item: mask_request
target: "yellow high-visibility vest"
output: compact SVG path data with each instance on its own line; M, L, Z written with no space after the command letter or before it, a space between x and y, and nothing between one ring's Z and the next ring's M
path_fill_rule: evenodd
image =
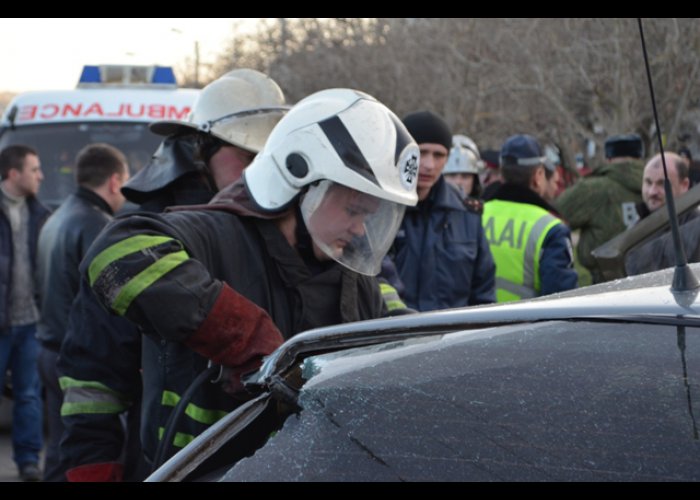
M560 223L560 219L550 214L547 210L534 205L501 200L493 200L484 204L482 223L496 267L496 288L497 302L508 302L537 296L540 291L539 263L544 239L551 228Z

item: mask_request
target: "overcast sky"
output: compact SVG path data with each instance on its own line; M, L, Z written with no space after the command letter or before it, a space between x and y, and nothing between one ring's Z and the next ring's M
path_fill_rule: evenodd
M12 19L2 18L0 22L0 91L21 92L31 90L71 89L76 86L83 64L154 64L176 66L188 57L193 58L195 41L199 41L201 61L210 62L235 29L254 29L257 19L185 19L179 18L155 19Z

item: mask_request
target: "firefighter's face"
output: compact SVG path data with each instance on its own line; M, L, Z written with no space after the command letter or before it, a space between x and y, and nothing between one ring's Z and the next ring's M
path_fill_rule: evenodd
M445 174L445 180L453 185L458 188L464 197L470 196L474 185L475 174L469 173L456 173L452 174Z
M364 224L366 217L376 211L380 203L378 199L355 190L338 185L334 185L329 188L319 206L309 218L309 228L313 230L314 237L328 247L336 259L341 256L345 248L354 238L361 237L366 233ZM328 256L315 247L315 255L320 260L329 260Z
M212 176L216 184L217 189L220 190L238 180L241 176L244 169L251 163L255 156L254 153L247 151L232 145L222 145L215 154L212 155L208 165Z

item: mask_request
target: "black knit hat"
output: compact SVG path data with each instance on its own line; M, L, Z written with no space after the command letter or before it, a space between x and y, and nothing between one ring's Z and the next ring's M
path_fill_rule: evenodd
M430 143L441 144L449 151L452 146L452 134L450 129L444 120L440 117L429 111L418 111L406 115L402 120L407 129L416 141L418 145L425 143Z
M642 158L644 154L644 149L641 137L637 134L628 134L626 135L619 135L608 137L605 142L605 156L607 159L621 157L625 157Z

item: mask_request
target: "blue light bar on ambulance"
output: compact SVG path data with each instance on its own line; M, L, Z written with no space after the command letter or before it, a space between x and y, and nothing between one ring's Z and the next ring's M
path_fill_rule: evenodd
M107 65L85 65L78 83L78 88L90 88L110 86L129 87L178 87L172 67L164 66Z

